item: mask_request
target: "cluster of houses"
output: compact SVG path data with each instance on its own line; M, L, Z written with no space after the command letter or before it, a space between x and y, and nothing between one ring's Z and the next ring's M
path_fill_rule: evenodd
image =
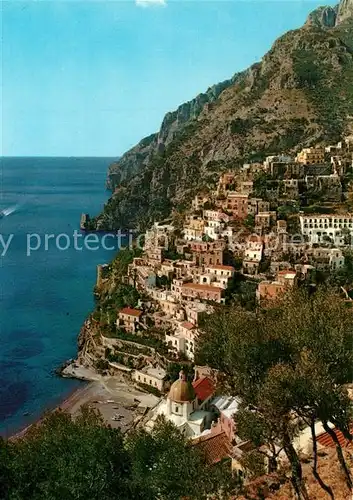
M251 280L257 280L256 300L260 304L279 298L303 279L310 277L311 270L336 271L345 265L344 249L353 242L353 213L340 211L308 214L300 211L297 215L299 233L294 235L285 218L280 215L281 199L297 200L302 189L328 188L328 199L340 201L344 195L345 177L353 168L353 137L349 137L336 145L302 149L295 158L288 156L268 156L263 163L245 164L241 170L221 174L215 191L196 195L181 227L176 228L171 221L156 223L145 233L143 253L129 264L126 282L135 287L149 303L148 309L141 300L137 309L126 307L118 312L116 327L132 334L140 334L151 324L165 332L164 339L169 351L193 363L203 315L212 313L217 305L225 304L237 270ZM147 427L152 427L158 415L162 414L207 451L212 463L234 454L234 446L238 455L250 445L237 438L233 418L239 403L236 398L215 395L214 383L210 375L196 371L195 379L191 384L182 371L170 388L167 397L160 400L147 422ZM166 371L159 366L148 365L132 373L135 382L151 386L164 393ZM257 172L264 172L277 182L273 199L256 195L255 188ZM281 187L281 197L278 192L279 183Z

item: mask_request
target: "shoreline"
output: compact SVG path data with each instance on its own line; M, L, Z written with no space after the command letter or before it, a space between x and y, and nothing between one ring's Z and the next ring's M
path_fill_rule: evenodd
M60 410L67 412L74 417L79 411L81 407L86 404L91 408L98 410L107 424L114 428L119 428L125 432L138 423L146 413L147 410L153 407L158 403L160 399L149 393L143 392L127 382L123 377L110 376L106 377L101 376L90 370L80 366L75 369L72 365L67 365L70 373L70 378L76 378L82 382L83 386L75 389L64 399L53 407L48 409L42 413L40 417L33 422L22 429L8 436L5 436L5 440L12 441L23 438L31 428L41 423L45 415ZM78 370L77 377L74 376Z
M62 400L62 402L52 407L48 407L47 409L43 411L41 415L32 422L21 429L7 436L5 434L4 438L10 441L18 439L24 436L32 426L39 424L43 419L46 414L54 412L60 409L67 411L70 411L71 402L75 401L87 388L90 384L90 382L86 382L84 387L79 387L71 390L67 396Z

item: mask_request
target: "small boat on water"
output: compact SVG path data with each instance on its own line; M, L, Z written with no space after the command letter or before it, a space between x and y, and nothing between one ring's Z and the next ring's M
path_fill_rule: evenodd
M17 203L16 205L9 207L0 211L0 219L6 217L15 211L19 206Z

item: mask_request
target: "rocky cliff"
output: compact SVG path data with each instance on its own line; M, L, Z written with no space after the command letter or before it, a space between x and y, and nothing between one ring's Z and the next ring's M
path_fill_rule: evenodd
M327 28L331 28L336 26L337 16L338 10L338 6L333 7L328 6L324 7L320 7L315 10L309 15L305 25Z
M341 0L341 1L338 7L338 12L337 17L336 24L339 24L344 22L352 18L353 14L353 0Z
M176 111L167 113L164 118L159 132L151 135L145 138L136 146L130 150L118 161L112 164L109 169L107 183L108 188L113 189L124 181L137 173L143 166L147 165L155 153L163 153L166 148L189 121L197 119L205 106L210 104L217 99L224 90L233 84L240 75L236 74L230 79L212 86L204 93L199 94L196 98L179 106Z
M331 28L343 23L351 18L353 14L353 0L341 0L340 4L339 4L334 7L328 6L324 6L320 7L315 10L309 15L307 20L306 25L327 28Z
M261 61L227 81L213 87L193 100L179 107L175 112L167 114L158 133L144 139L109 168L108 184L115 192L96 221L97 227L106 228L133 227L142 230L153 221L169 215L173 209L181 210L187 205L194 194L213 185L220 171L237 165L244 161L260 158L267 154L293 150L316 143L339 140L343 133L352 133L353 101L353 41L352 0L342 0L337 9L322 8L312 14L303 28L289 32L277 40Z

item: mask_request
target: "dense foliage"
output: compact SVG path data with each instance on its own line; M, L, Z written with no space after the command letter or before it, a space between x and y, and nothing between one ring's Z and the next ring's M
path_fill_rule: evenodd
M133 500L178 499L184 496L195 499L206 498L207 493L231 486L231 478L229 468L220 467L210 468L197 448L193 447L173 425L160 420L150 434L142 430L132 432L126 439L118 429L112 429L104 424L99 414L87 408L82 408L81 413L75 420L67 413L59 411L47 415L41 423L32 427L24 438L9 442L0 441L0 498L10 500L64 500L68 499L101 500Z
M257 309L254 313L235 307L230 310L221 310L205 320L204 331L200 338L196 362L207 364L223 373L223 382L227 390L241 399L241 410L235 417L239 434L242 438L251 440L258 447L265 446L266 454L272 463L276 463L280 450L284 451L292 467L292 482L298 498L308 498L302 475L300 459L292 443L304 424L311 428L315 443L315 421L320 420L335 442L338 456L347 487L352 488L352 479L335 434L329 426L330 421L351 441L350 426L353 418L352 405L347 393L346 384L353 382L353 310L331 290L324 288L310 295L304 290L297 291L267 309ZM330 496L330 487L322 483L317 471L316 453L312 473Z

